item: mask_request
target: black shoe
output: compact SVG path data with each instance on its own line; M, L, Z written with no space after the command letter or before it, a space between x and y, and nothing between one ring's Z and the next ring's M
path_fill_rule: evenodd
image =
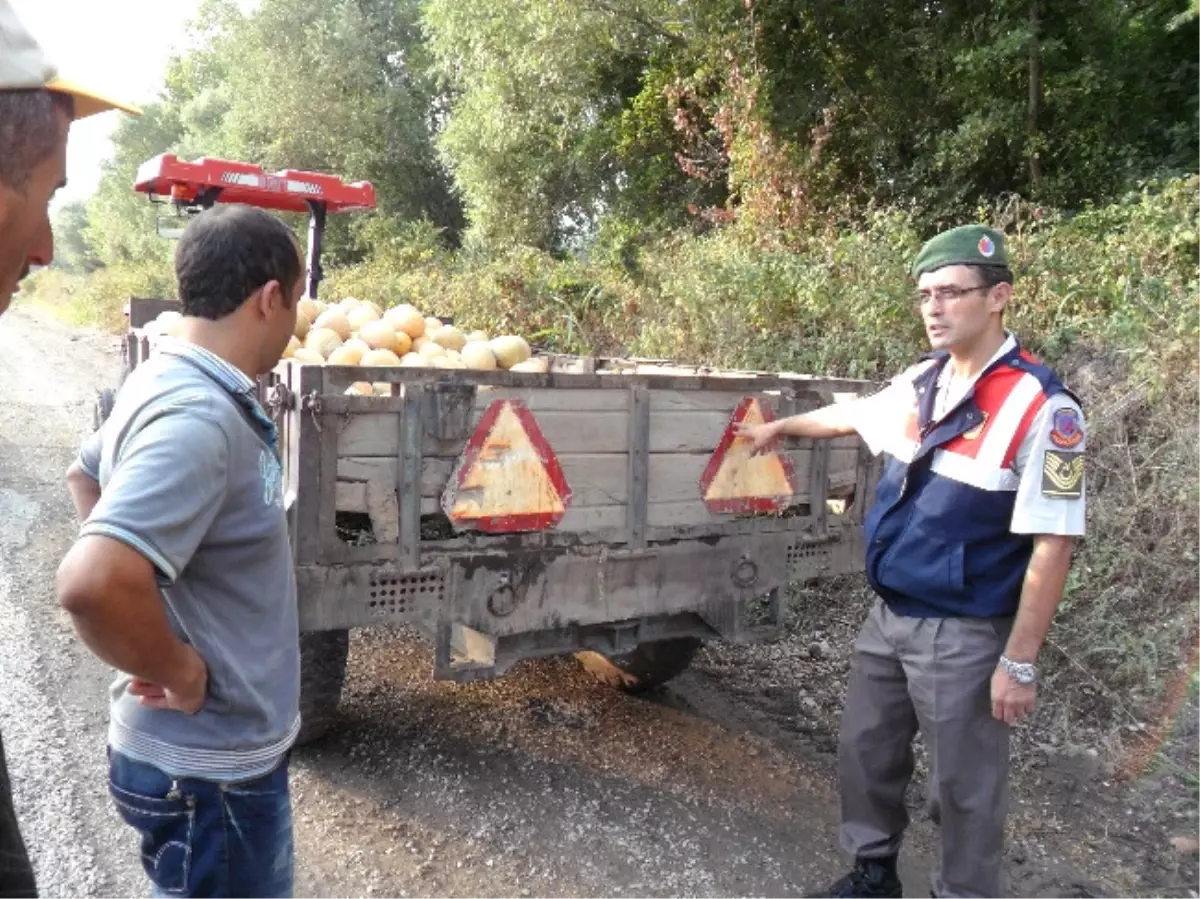
M829 886L825 891L810 895L820 897L903 897L902 885L896 869L896 855L882 858L858 858L850 872Z

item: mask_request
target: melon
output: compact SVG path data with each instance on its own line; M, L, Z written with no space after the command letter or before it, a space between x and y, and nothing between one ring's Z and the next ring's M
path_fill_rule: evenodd
M549 360L545 358L531 358L514 365L509 368L510 371L533 373L547 373L549 370Z
M498 366L496 357L486 342L468 342L460 352L461 357L467 368L474 370L486 371L495 370Z
M298 304L298 312L308 318L310 322L315 320L323 310L322 305L313 299L307 298L302 298Z
M436 329L428 335L429 339L449 350L460 351L466 343L466 339L460 330L451 325L445 325Z
M311 328L312 324L310 318L302 312L297 312L296 321L293 334L300 339L304 339Z
M426 322L417 309L409 304L401 304L386 311L383 316L384 320L392 323L397 330L405 332L410 338L414 340L423 336L426 329Z
M486 343L489 339L488 335L483 330L475 330L466 335L466 343L482 342Z
M328 309L319 316L313 324L313 328L320 329L325 328L335 331L343 342L350 338L352 329L346 313L338 309Z
M420 355L428 359L443 356L446 352L445 348L438 344L428 340L424 345L420 347L417 351Z
M376 321L381 318L381 313L369 303L363 303L351 309L347 314L347 319L350 325L353 330L361 330L361 328L370 322Z
M299 339L294 335L288 339L289 341L280 358L290 358L296 350L300 348L302 345Z
M356 298L352 297L346 297L336 303L336 306L347 313L354 308L359 305L360 301Z
M369 382L355 382L344 392L349 395L355 395L368 396L374 393L372 384Z
M352 346L344 344L334 350L327 358L327 363L331 365L344 365L355 366L359 364L365 353Z
M436 366L449 369L467 369L468 367L460 356L455 351L447 351L444 355L436 357L433 360Z
M522 337L513 335L503 335L494 338L489 342L489 346L495 355L499 364L502 368L509 369L516 365L529 359L532 353L528 344Z
M294 351L291 358L295 361L305 364L315 364L319 365L324 364L325 360L323 356L317 351L307 347L300 347Z
M370 321L359 330L359 337L373 349L388 349L400 355L407 351L409 342L408 335L403 332L397 333L393 325L385 321Z
M400 367L424 367L427 361L425 357L415 352L409 352L402 357L400 363Z
M401 363L399 358L393 351L386 349L373 349L362 357L360 365L365 366L397 366Z
M424 319L425 329L427 331L433 331L443 326L443 322L439 318L432 316L428 316Z
M375 395L382 396L392 396L392 382L377 382L373 385Z
M335 350L343 344L343 340L335 330L322 327L314 327L307 335L304 342L304 347L319 353L324 360Z
M166 324L165 333L168 336L177 338L182 337L184 325L184 319L181 317L171 320Z
M372 347L358 336L353 336L342 345L345 347L351 347L358 350L360 356L370 351Z

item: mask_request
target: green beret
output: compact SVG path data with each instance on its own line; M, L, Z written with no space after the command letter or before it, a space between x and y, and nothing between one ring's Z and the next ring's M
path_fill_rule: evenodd
M917 277L924 273L950 265L965 264L976 265L1009 266L1005 236L1001 231L975 224L960 226L941 233L926 242L918 254L912 268L912 276Z

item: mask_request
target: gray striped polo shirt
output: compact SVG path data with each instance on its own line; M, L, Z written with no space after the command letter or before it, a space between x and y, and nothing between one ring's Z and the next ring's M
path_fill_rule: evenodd
M121 541L139 551L155 566L170 627L205 659L209 670L209 696L197 715L146 707L126 692L130 677L121 672L111 687L110 746L175 776L230 781L256 777L276 767L299 732L299 651L296 585L282 492L282 473L273 425L253 396L254 381L219 357L191 343L168 339L125 380L108 421L82 446L79 465L100 483L101 497L79 535L99 534Z

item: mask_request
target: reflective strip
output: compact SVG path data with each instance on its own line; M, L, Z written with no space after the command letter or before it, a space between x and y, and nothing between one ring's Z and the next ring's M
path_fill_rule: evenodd
M919 446L917 441L905 439L901 437L893 441L882 450L892 456L900 462L906 464L911 463Z
M1016 492L1020 482L1019 476L1011 470L988 465L977 459L939 449L935 451L931 464L931 472L955 481L984 490L994 492Z
M1029 407L1043 391L1037 377L1026 373L1011 390L987 430L976 456L977 461L988 468L998 470L1002 468L1009 447L1015 437Z

